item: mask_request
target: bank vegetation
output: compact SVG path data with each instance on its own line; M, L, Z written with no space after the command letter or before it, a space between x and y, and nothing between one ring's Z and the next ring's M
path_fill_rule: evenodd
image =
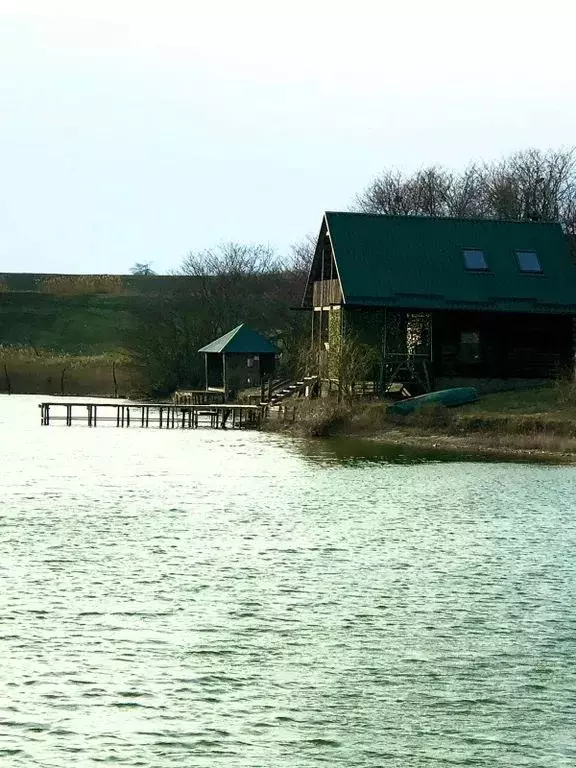
M425 406L407 416L387 413L388 403L379 401L365 402L338 402L336 397L297 401L285 407L285 412L277 418L272 417L267 425L267 429L305 438L329 438L352 437L378 441L382 443L443 450L453 450L465 453L483 453L576 462L576 382L564 378L548 386L484 395L475 403L451 409L441 405Z

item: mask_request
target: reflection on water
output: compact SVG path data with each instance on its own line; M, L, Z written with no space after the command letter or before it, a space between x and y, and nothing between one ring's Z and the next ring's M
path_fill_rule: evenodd
M575 760L576 534L574 469L562 467L451 461L362 443L306 443L263 434L38 427L37 398L0 398L0 437L3 448L0 520L0 755L9 766L201 766L262 767L355 766L572 766Z
M423 449L410 446L388 445L365 439L332 438L328 440L318 440L314 441L306 440L298 441L298 449L302 455L310 458L314 461L324 460L328 462L337 462L342 464L359 465L366 463L417 464L433 462L474 462L499 461L492 457L438 449Z
M368 439L338 438L332 438L324 440L293 440L294 447L303 456L308 457L314 462L338 463L357 466L365 463L406 464L470 462L477 463L529 463L534 460L529 457L511 455L504 458L493 453L485 453L448 450L440 448L420 448L416 446L385 444Z

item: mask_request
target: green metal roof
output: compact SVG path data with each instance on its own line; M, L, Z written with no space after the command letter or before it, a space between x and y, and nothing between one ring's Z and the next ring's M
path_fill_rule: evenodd
M495 311L576 313L576 270L561 225L554 223L361 214L327 212L325 219L346 304L391 306L426 309L475 309ZM520 250L537 251L543 273L522 273L515 252ZM466 248L483 250L488 267L488 272L466 271L463 252Z
M273 344L261 334L251 329L244 324L242 324L200 349L199 352L204 353L223 353L260 354L276 354L278 351L275 345Z

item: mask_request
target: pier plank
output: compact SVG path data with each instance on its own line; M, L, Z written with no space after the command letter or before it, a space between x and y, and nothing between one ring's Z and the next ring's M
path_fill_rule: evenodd
M64 422L67 427L76 424L84 424L90 427L96 427L98 423L106 424L120 428L138 427L139 428L194 429L203 427L217 429L259 428L264 417L265 409L258 405L198 403L193 404L173 403L148 403L134 402L130 403L104 402L95 403L46 401L40 404L42 426ZM102 409L102 415L98 415L98 409Z

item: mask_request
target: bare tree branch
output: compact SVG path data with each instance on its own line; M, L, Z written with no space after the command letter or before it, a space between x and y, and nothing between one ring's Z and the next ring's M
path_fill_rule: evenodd
M305 238L291 246L291 252L287 266L290 270L305 277L307 276L312 262L316 246L316 237L308 233Z
M179 274L196 277L225 275L230 276L253 276L282 271L284 264L269 246L261 245L247 245L234 242L222 244L216 248L197 252L190 252L184 260L178 272Z
M402 215L445 216L560 221L567 233L576 234L576 149L547 150L527 149L493 163L472 164L460 172L452 172L438 166L424 168L411 175L406 175L397 170L386 170L356 197L353 209L363 212Z

